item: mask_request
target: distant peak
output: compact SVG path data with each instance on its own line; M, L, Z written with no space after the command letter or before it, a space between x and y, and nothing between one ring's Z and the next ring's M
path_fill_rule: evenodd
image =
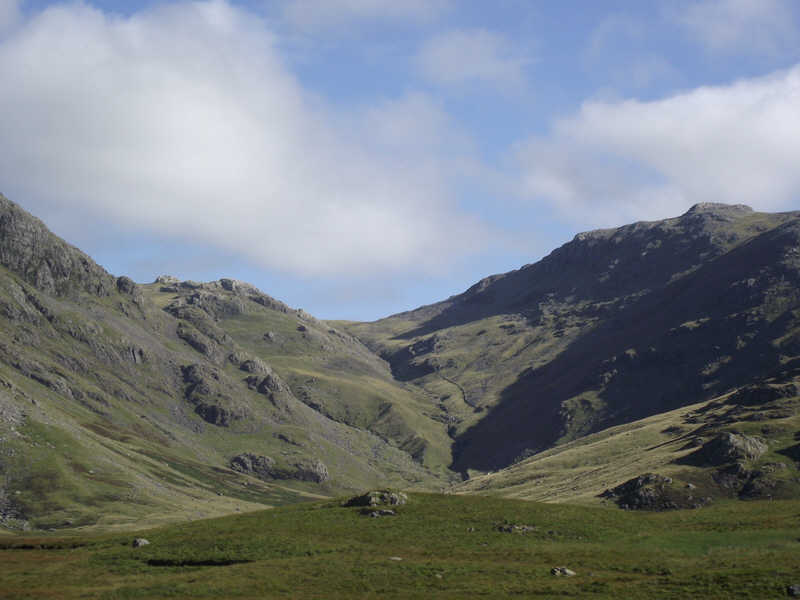
M741 204L731 204L704 202L702 203L698 203L691 207L684 215L701 214L705 214L709 213L730 215L733 214L741 214L752 213L753 209L749 206Z

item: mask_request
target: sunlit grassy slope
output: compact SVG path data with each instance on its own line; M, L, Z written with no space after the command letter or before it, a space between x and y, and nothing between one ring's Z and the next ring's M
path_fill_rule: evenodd
M695 495L717 498L734 497L733 492L714 483L715 469L707 465L690 465L684 459L698 450L698 443L712 439L719 432L734 432L763 439L768 445L768 451L756 461L746 465L752 472L778 465L774 476L777 485L772 493L788 498L800 497L800 474L796 449L800 432L800 397L781 398L756 406L737 405L735 395L731 393L717 398L602 431L544 451L502 470L474 477L452 488L458 493L498 494L507 497L538 501L595 504L606 503L599 494L635 477L652 472L675 479L674 486L695 485Z
M0 596L13 599L244 598L465 598L469 597L706 598L777 598L785 595L787 586L798 581L800 501L725 502L703 510L640 514L613 509L533 503L487 497L411 494L409 503L397 509L398 515L376 519L361 515L358 508L342 508L338 502L299 505L121 535L3 539L0 543ZM549 570L563 565L577 573L571 577L554 577ZM510 525L528 526L527 533L507 533L498 528ZM131 541L140 535L151 544L133 549Z

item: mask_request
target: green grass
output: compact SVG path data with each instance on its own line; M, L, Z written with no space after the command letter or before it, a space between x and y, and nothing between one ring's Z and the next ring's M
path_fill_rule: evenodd
M759 406L752 410L726 404L727 393L721 397L607 429L543 451L504 469L485 474L477 474L452 488L457 493L497 494L512 498L537 501L577 503L595 505L605 502L598 496L605 490L648 472L654 472L676 479L675 488L690 482L697 487L696 497L730 497L733 493L715 484L712 478L715 469L701 466L688 466L680 460L698 449L688 442L698 435L710 440L718 431L733 431L759 437L767 442L769 450L749 467L755 469L771 464L782 463L784 467L774 471L771 478L782 483L783 490L773 491L781 497L795 497L798 489L800 466L783 452L796 443L795 434L800 428L800 398L788 398L773 402L768 411ZM766 418L771 409L779 409L777 418ZM746 420L755 412L761 418L756 421Z
M4 598L26 598L292 598L534 597L647 598L780 598L786 586L798 580L800 501L722 503L702 510L644 514L608 509L534 503L495 498L412 494L408 505L398 508L398 516L375 519L360 515L358 508L342 508L337 502L297 505L218 519L192 522L133 534L61 538L0 538L0 584ZM527 534L499 532L496 524L522 524L535 527ZM552 567L565 565L578 573L576 577L558 578L549 574ZM146 537L152 544L138 549L130 547L133 537Z

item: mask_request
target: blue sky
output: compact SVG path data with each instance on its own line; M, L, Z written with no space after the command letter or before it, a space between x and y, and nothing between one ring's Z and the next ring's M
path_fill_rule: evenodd
M698 201L744 203L768 211L800 209L800 4L791 0L593 1L324 0L169 2L60 2L0 0L0 189L113 272L146 282L163 273L199 280L233 277L250 281L272 295L323 318L373 319L457 294L482 277L532 263L582 230L678 215Z

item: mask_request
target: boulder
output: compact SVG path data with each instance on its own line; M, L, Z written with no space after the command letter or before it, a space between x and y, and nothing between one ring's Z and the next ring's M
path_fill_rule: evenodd
M261 478L271 478L273 470L275 466L275 461L271 457L249 453L243 453L232 458L230 462L231 468L236 471L254 475Z
M135 548L143 547L144 546L149 545L150 543L147 539L143 538L137 538L133 540L132 545Z
M274 459L269 457L250 453L244 453L233 457L230 461L230 465L233 470L252 475L264 480L279 479L290 479L320 483L327 481L331 477L325 463L317 459L303 459L289 466L279 466Z
M386 516L395 516L397 515L396 511L390 509L386 509L376 510L372 511L368 509L363 509L362 512L363 515L368 516L372 518L378 518Z
M248 373L263 374L271 373L270 368L261 360L257 358L251 358L243 361L239 366L240 370L244 371Z
M346 507L370 507L384 505L398 506L406 504L408 500L408 496L402 492L396 492L389 490L374 490L358 496L353 497L345 501L342 505Z
M684 486L673 486L671 478L653 473L647 473L631 479L605 492L600 496L612 500L621 508L627 510L641 510L660 511L684 508L698 508L710 502L710 498L698 499L691 494L691 488Z
M329 479L330 475L326 466L323 462L317 459L311 460L304 460L294 464L294 474L292 478L304 481L309 481L317 483L321 483Z
M794 397L800 395L800 385L793 382L780 384L768 384L758 383L744 386L729 396L726 400L726 404L736 404L746 406L760 406L781 399Z
M154 282L165 285L172 285L177 284L181 281L177 277L169 275L161 275L156 278Z
M703 465L718 466L739 461L754 461L761 457L768 449L765 441L758 437L728 432L723 432L703 444L701 448L688 457L693 464Z

